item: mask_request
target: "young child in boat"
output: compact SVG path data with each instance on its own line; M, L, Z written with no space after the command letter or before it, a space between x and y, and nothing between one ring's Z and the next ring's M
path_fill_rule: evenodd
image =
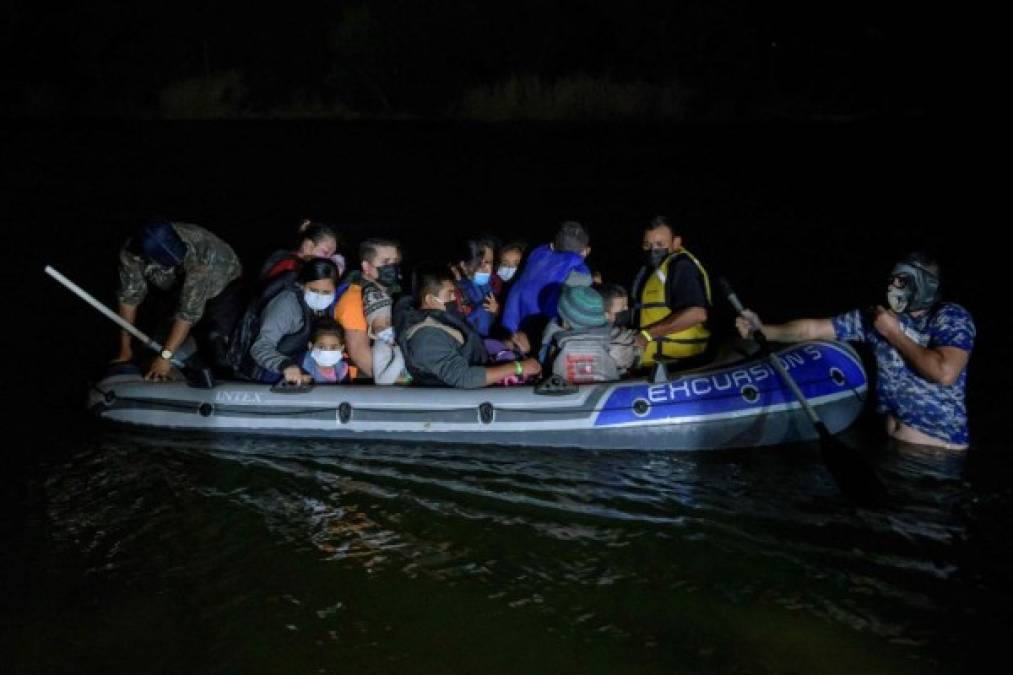
M332 319L326 318L314 323L310 342L302 363L302 369L311 376L314 383L321 384L336 384L346 381L348 374L348 365L344 358L344 333L342 327Z
M602 296L598 291L588 286L578 286L566 285L561 292L557 309L559 316L551 321L546 329L540 353L546 368L550 366L554 374L574 384L619 380L619 376L616 363L609 354L610 338L612 327L608 322Z
M636 338L637 332L629 327L630 321L629 296L625 288L619 284L611 283L601 284L598 290L602 297L607 321L611 328L608 352L616 364L620 377L625 377L630 370L634 368L640 356L641 351L637 344Z

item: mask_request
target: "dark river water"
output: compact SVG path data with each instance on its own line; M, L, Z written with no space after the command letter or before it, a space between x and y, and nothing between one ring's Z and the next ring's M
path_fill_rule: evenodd
M5 672L18 673L541 673L974 673L994 670L1011 636L1011 467L1003 427L1002 319L982 261L1001 258L961 193L960 144L944 128L924 120L856 125L649 127L460 126L436 124L9 124L4 130L3 237L8 366L0 559L0 646ZM610 279L629 283L644 218L663 211L687 223L687 246L737 285L741 297L771 320L830 313L877 302L892 259L907 248L932 247L942 258L947 294L972 310L979 328L969 391L973 446L969 452L936 451L886 442L871 411L841 437L881 475L891 495L880 507L862 508L842 498L815 445L691 453L617 452L203 437L102 427L83 411L86 389L115 349L115 329L41 274L50 263L108 302L113 297L116 247L137 221L154 211L206 225L234 244L252 269L306 215L342 224L347 252L367 232L397 235L404 242L406 260L441 259L463 234L482 229L544 242L560 219L576 218L591 227L594 264ZM718 309L718 331L727 330L727 310Z

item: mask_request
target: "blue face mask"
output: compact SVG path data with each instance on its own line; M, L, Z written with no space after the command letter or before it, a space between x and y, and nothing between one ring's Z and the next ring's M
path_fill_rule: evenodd
M500 265L497 271L498 276L500 277L502 281L507 282L511 280L514 276L517 270L517 267L512 267L504 265Z
M488 284L491 277L491 273L487 272L476 272L472 280L478 285L483 286Z

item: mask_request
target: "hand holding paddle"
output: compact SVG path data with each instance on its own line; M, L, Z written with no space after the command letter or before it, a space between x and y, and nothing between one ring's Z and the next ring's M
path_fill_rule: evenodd
M886 495L885 487L873 470L859 455L839 441L827 428L781 361L771 350L767 337L762 330L762 324L755 313L746 309L725 279L721 277L718 282L724 294L738 315L736 325L743 337L749 335L759 346L761 352L796 398L819 436L824 461L843 494L859 504L867 505L879 503Z
M130 323L98 301L92 296L51 266L46 266L43 271L116 324L122 329L137 339L154 352L161 353L163 349L163 345L149 337ZM174 356L169 360L165 362L165 373L161 372L161 365L153 368L149 375L153 374L157 379L166 375L170 364L179 368L188 376L188 380L196 386L212 389L215 385L214 378L210 370L205 367L194 367ZM197 361L195 354L191 359ZM120 356L126 355L122 351Z

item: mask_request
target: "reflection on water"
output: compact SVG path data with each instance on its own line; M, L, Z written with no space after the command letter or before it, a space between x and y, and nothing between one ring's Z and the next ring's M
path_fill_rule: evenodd
M21 632L61 640L88 624L77 656L97 666L106 663L95 645L173 626L167 638L178 651L165 665L234 673L256 663L268 671L337 669L338 663L374 667L379 653L392 671L411 661L422 671L448 671L435 646L461 648L446 630L482 644L460 654L460 668L517 672L507 666L585 672L591 653L604 673L634 663L642 671L775 672L851 671L949 672L966 664L960 648L972 628L982 625L995 572L977 557L991 540L980 520L981 499L966 480L962 453L890 445L877 453L877 468L891 487L891 503L878 510L857 509L840 499L814 448L806 446L679 455L235 439L155 439L119 432L103 432L42 474L45 541L27 585L53 608L22 625ZM986 523L1009 510L1008 492L991 497ZM38 663L39 653L21 648L26 663Z

